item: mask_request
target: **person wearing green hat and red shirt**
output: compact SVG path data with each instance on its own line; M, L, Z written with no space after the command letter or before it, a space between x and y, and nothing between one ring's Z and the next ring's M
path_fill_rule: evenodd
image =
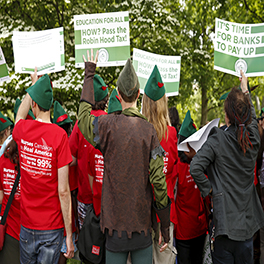
M190 165L191 159L189 159L183 151L178 151L179 160L177 164L177 186L176 207L177 223L175 227L176 247L178 253L177 258L178 264L203 264L203 251L206 235L208 229L207 218L207 212L200 192L190 174ZM191 117L189 109L179 131L178 138L178 145L187 138L196 132L196 127Z
M170 240L169 247L162 254L159 250L159 229L157 232L153 232L153 263L175 263L176 255L172 251L176 252L176 251L173 245L173 234L174 226L176 223L176 218L174 194L174 189L176 182L176 175L175 170L178 159L177 142L177 133L175 128L171 126L168 112L167 99L165 92L165 86L163 82L157 66L155 65L151 74L146 84L142 101L142 113L154 127L157 133L158 138L162 147L165 151L164 164L163 172L166 177L168 195L171 201L170 224Z
M74 251L75 253L77 251L77 247L75 241L77 237L76 236L76 225L75 225L77 217L77 201L76 197L78 189L78 180L76 176L76 172L77 166L75 165L71 166L70 164L69 169L69 183L71 195L72 207L72 235L73 233L72 239L74 247ZM72 130L72 122L73 122L61 105L58 101L54 101L54 110L53 123L59 126L64 129L68 136L68 138L71 134ZM62 264L66 263L67 259L64 255L67 251L66 240L66 232L64 228L64 237L59 260L58 264Z
M85 218L88 207L92 204L95 196L91 189L89 179L95 176L97 174L91 172L91 168L94 168L94 166L90 166L90 162L94 163L95 155L95 150L97 154L98 163L103 164L103 158L100 151L94 149L94 148L83 136L78 127L78 123L76 122L72 133L69 141L72 154L77 160L78 172L78 194L77 198L78 202L78 219L81 230ZM92 111L95 116L105 115L108 114L104 111L106 108L108 100L108 89L104 81L99 75L95 75L95 77L93 81L95 89L94 88L95 103L93 107ZM103 180L100 176L100 182ZM101 171L96 172L101 174Z
M152 201L152 191L151 184L153 184L156 201L154 205L161 221L161 232L165 242L161 247L161 251L165 250L169 241L170 209L170 200L167 195L166 181L163 172L163 157L164 151L160 145L155 129L136 108L137 100L139 96L139 82L130 59L126 63L117 80L118 93L123 110L120 115L111 115L95 117L91 113L94 97L93 81L98 55L98 51L94 60L93 51L91 51L91 62L88 51L88 63L85 59L85 75L78 118L78 126L88 141L94 146L99 147L104 157L104 179L102 192L101 211L100 220L102 232L106 234L106 263L126 263L129 251L131 255L132 263L152 263L151 215Z
M64 255L68 258L73 257L74 251L72 240L71 217L71 201L68 176L68 164L72 162L67 134L63 129L54 124L50 123L50 111L53 101L53 94L50 80L47 74L38 79L37 72L37 68L31 76L33 85L26 90L27 93L22 102L17 113L16 122L13 133L13 137L18 146L19 154L21 178L21 220L20 243L20 259L22 263L57 263L59 258L60 250L63 239L63 227L65 226L67 237L66 241L67 247L67 253ZM31 106L36 120L24 120Z

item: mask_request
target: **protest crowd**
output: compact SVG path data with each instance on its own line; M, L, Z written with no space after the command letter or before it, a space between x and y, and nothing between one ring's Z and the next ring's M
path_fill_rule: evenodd
M99 52L92 49L82 56L84 67L84 77L77 118L75 125L60 103L53 99L52 81L47 74L39 75L37 66L31 76L31 82L21 99L17 98L13 111L14 123L0 111L0 202L1 206L0 243L0 263L39 263L138 264L201 264L214 263L219 264L264 263L264 215L261 198L264 185L264 165L263 161L264 141L264 109L258 119L251 98L251 92L248 80L244 72L240 70L240 85L231 89L224 101L225 125L211 127L203 143L195 145L189 139L203 133L195 125L188 110L181 125L176 107L169 108L165 85L159 68L155 65L144 87L140 87L139 78L129 57L118 77L115 88L111 93L102 77L96 74ZM140 89L144 90L142 105L138 105Z

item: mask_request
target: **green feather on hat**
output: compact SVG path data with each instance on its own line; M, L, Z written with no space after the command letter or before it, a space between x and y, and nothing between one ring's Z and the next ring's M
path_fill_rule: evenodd
M190 110L188 110L186 114L183 122L180 129L179 134L180 135L185 136L183 137L187 138L193 134L197 131L195 124L194 124L190 114Z
M19 107L21 103L21 100L18 98L17 98L15 103L14 110L14 119L15 121L16 117ZM35 117L32 111L30 109L26 118L27 119L31 120L35 120Z
M125 95L128 97L130 97L138 91L140 86L139 83L138 78L136 74L135 70L130 59L128 59L118 78L117 82L117 86L119 90L120 91Z
M147 96L154 101L156 101L160 99L164 96L165 92L165 88L159 71L157 66L155 65L153 70L146 84L144 91Z
M61 105L58 101L55 101L54 104L54 114L53 123L57 124L57 125L61 126L67 123L71 123L73 122L66 113L62 106Z
M99 75L95 74L94 77L93 81L94 87L94 93L95 101L98 102L102 101L108 94L108 90L107 86L104 81Z
M5 116L0 112L0 132L4 130L10 126L14 124Z
M108 114L110 114L114 112L121 111L122 111L122 107L120 101L120 97L119 99L117 91L118 90L114 89L111 94L109 101L108 108Z
M48 75L46 74L44 75L38 79L36 83L27 89L26 90L26 91L30 96L34 102L35 102L44 109L48 111L51 107L53 102L53 93L50 79Z

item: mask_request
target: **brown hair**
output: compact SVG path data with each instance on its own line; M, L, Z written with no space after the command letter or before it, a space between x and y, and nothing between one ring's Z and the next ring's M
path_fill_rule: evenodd
M224 106L225 111L231 125L235 125L236 129L237 141L241 148L244 154L244 156L247 150L251 145L252 148L252 145L248 137L249 133L247 130L247 125L251 123L252 120L251 115L251 107L249 99L247 95L246 95L240 90L236 88L232 88L232 89L225 101Z
M118 90L122 98L125 102L130 103L134 102L137 98L138 93L138 89L136 90L135 91L130 97L126 96L119 88Z
M162 98L156 101L151 100L146 94L144 94L142 100L142 114L147 117L147 118L151 124L152 123L157 133L159 141L160 141L167 136L166 140L168 137L168 133L167 135L168 130L167 125L171 125L168 113L167 99L165 93Z
M5 159L6 158L10 158L9 159L14 165L15 163L15 168L18 172L19 160L18 147L15 141L14 140L13 138L6 147L4 154Z
M102 100L98 102L96 100L95 103L92 107L93 110L105 110L106 108L109 97L108 93L107 96Z

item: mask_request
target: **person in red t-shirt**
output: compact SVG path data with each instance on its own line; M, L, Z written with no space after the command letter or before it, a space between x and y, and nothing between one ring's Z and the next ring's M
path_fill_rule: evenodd
M5 240L3 248L0 252L0 263L20 263L19 245L20 223L20 200L21 196L20 191L20 182L17 188L9 211L7 216L6 223L6 229ZM3 199L0 199L0 204L2 204L1 215L3 217L4 212L14 184L17 175L18 169L18 151L16 142L13 140L11 140L8 145L4 153L0 159L0 192L3 196Z
M50 110L53 100L53 94L50 80L47 74L38 79L37 72L37 68L31 76L33 85L26 90L27 93L19 108L13 133L13 137L18 146L20 163L21 179L21 220L20 243L20 256L21 262L26 263L30 261L44 263L57 263L63 239L63 229L65 225L66 237L67 252L64 257L71 258L74 254L74 247L72 242L71 213L71 201L68 174L68 164L72 162L67 134L63 129L50 122ZM24 120L31 106L36 120Z
M204 202L201 196L201 194L190 173L190 165L191 159L182 151L178 151L179 161L177 164L177 174L178 178L176 204L177 224L175 228L176 238L176 248L178 252L177 260L179 264L202 264L203 260L203 251L206 235L208 229L207 214ZM188 111L180 129L178 142L180 143L188 137L196 132L196 128L190 115L190 111Z
M165 152L163 173L165 174L166 178L168 197L169 195L171 202L170 223L170 238L169 247L164 252L160 252L159 232L153 233L153 263L168 263L174 264L176 256L172 251L176 252L176 251L173 245L173 236L174 224L176 224L176 218L174 194L174 189L176 182L176 175L174 172L176 164L178 160L177 143L177 133L175 128L171 126L168 111L167 100L165 92L165 88L157 66L155 66L149 78L144 90L144 94L142 100L142 113L153 125L157 133L157 135L161 145Z

